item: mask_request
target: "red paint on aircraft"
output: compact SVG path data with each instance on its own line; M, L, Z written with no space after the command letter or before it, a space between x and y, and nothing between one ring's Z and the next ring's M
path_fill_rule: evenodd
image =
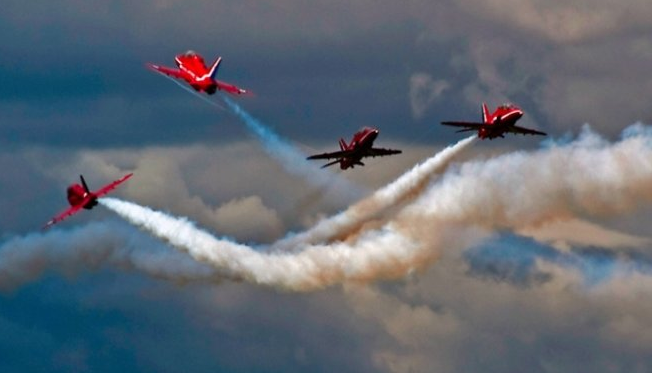
M218 90L222 90L231 94L238 95L249 93L244 89L240 88L232 84L215 79L222 57L218 57L210 67L206 67L203 57L191 50L175 57L175 62L178 69L171 68L148 63L147 66L152 69L163 74L186 81L191 87L200 92L205 92L210 95L215 93Z
M459 132L477 131L479 139L492 139L498 137L504 138L505 133L539 135L546 136L547 134L543 132L514 125L523 115L523 111L519 107L509 104L500 105L493 113L489 113L488 106L484 102L482 105L482 122L469 122L447 121L441 122L441 124L450 126L463 127Z
M81 185L77 183L70 185L67 190L67 199L71 207L66 210L47 222L43 229L49 228L52 225L59 222L72 215L78 212L83 208L89 210L98 204L97 199L106 194L131 177L134 173L130 173L115 181L105 186L94 192L90 191L82 175L80 175Z
M347 144L344 139L340 139L339 143L340 147L340 151L333 152L314 155L306 158L310 160L319 159L335 159L335 160L321 167L324 168L339 163L342 170L352 168L356 165L364 166L360 159L367 157L385 156L403 153L399 150L378 148L373 148L373 144L379 133L378 129L369 127L365 127L355 133L350 143Z

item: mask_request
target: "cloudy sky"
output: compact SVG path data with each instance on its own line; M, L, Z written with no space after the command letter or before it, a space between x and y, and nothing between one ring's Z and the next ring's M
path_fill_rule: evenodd
M10 371L304 372L652 372L652 260L650 238L652 174L634 172L624 160L613 167L636 174L635 186L624 182L609 190L615 195L627 191L617 206L590 203L602 189L579 189L552 201L558 195L530 193L547 179L517 179L508 167L526 171L544 161L548 178L604 165L601 153L565 152L545 156L550 148L576 139L590 150L619 141L623 130L634 123L652 124L652 38L652 6L647 0L575 0L555 2L537 0L347 1L80 1L4 1L0 13L0 207L2 211L0 255L0 371ZM426 205L449 192L447 188L487 160L495 178L482 176L490 185L475 190L492 205L472 219L453 216L425 236L426 264L378 280L344 281L312 291L295 292L232 278L155 238L102 207L75 216L43 234L38 228L66 206L65 190L82 172L93 188L133 171L136 175L115 193L116 197L190 219L217 236L264 250L291 232L301 232L402 175L406 171L462 137L439 124L440 120L479 120L481 101L492 106L511 101L525 110L522 125L548 132L549 139L516 137L498 141L476 141L457 155L450 176L439 178L416 201ZM292 148L306 154L336 149L339 137L349 138L361 126L375 126L382 131L375 145L404 149L401 155L368 161L366 167L345 171L308 171L276 154L216 94L213 107L144 67L145 62L173 66L174 55L192 48L209 60L222 55L219 78L255 92L234 101ZM361 229L366 231L390 222L414 222L408 205L406 213L397 208ZM513 197L522 209L515 213L499 203Z

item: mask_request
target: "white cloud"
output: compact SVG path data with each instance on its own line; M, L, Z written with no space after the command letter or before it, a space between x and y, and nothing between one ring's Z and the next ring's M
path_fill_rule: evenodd
M650 246L652 242L647 238L643 237L639 237L609 229L590 222L577 219L568 219L549 222L541 226L530 227L518 230L516 233L533 238L538 241L549 244L558 249L567 250L574 246L590 246L610 249L635 248L642 248Z
M268 241L279 237L284 233L283 229L283 225L276 211L270 209L264 205L259 196L251 196L244 198L233 200L222 205L215 210L215 223L219 232L225 235L233 236L241 241L243 239L253 240L255 242Z

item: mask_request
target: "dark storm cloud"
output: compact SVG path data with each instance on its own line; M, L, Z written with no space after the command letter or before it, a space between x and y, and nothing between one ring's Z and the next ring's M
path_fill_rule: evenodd
M19 141L76 145L81 137L93 145L185 142L216 138L223 141L240 135L237 121L223 113L210 116L210 110L142 67L147 60L170 65L174 54L192 47L211 59L218 54L225 56L220 77L256 91L257 97L242 104L287 136L303 140L318 136L324 140L345 134L364 124L376 125L392 136L420 138L424 127L450 117L477 115L477 104L484 99L494 105L505 99L521 104L528 114L523 122L562 131L588 121L613 133L636 120L651 120L648 106L641 98L650 93L644 67L651 57L649 41L641 37L650 26L643 2L632 0L633 13L605 2L598 13L584 1L544 6L531 1L515 5L509 0L494 0L489 5L473 0L448 1L436 4L414 1L403 4L364 1L319 3L286 0L265 5L255 1L178 3L173 1L123 2L102 3L69 0L56 5L46 2L28 5L9 1L2 14L3 59L0 64L3 100L13 106L1 120L31 128L22 132L13 127L11 133L20 133ZM410 78L415 74L427 74L451 87L416 124L410 114ZM193 131L179 130L179 123L192 124ZM450 133L439 129L439 138L449 139ZM514 18L510 17L500 9L515 9Z
M0 368L29 372L46 371L149 371L174 372L191 370L195 372L274 371L301 372L307 369L317 372L328 372L334 369L344 372L372 371L364 341L370 328L367 322L351 320L342 295L335 292L300 296L291 296L235 284L210 289L197 286L172 287L131 275L116 276L107 272L83 277L74 283L56 278L0 297L3 301L0 307L0 353L2 357Z
M30 12L27 6L11 2L2 16L6 57L0 64L0 75L4 83L0 91L4 107L1 121L13 125L3 126L6 138L12 133L20 143L44 143L68 146L88 145L97 146L196 141L208 138L224 141L242 133L235 118L216 112L142 66L147 61L171 65L175 54L189 48L196 49L208 59L224 55L220 78L253 90L258 96L242 103L286 135L297 134L304 138L313 136L316 129L336 135L347 135L362 125L388 122L395 127L409 119L405 93L407 74L405 68L416 34L416 28L403 20L382 25L372 20L369 25L359 25L353 17L347 22L334 22L339 7L327 6L332 14L324 20L314 12L305 16L295 13L293 3L279 5L201 3L191 6L153 2L104 4L69 1L54 6L42 3L43 12Z

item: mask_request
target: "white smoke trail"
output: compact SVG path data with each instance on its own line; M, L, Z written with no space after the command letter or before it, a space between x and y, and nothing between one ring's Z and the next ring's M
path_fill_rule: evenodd
M638 124L627 128L619 142L612 145L585 126L577 141L529 153L521 152L511 153L486 161L468 162L458 169L447 173L442 181L434 186L405 212L434 217L452 222L481 225L493 228L505 228L516 229L538 225L551 220L580 216L611 216L631 211L642 204L652 202L652 128Z
M348 281L366 281L382 278L394 278L405 274L435 259L437 255L405 234L401 234L389 227L379 232L371 232L362 235L354 245L342 243L322 246L306 246L300 253L265 253L259 252L250 247L215 237L203 230L198 228L186 218L178 218L131 203L111 198L102 198L99 202L136 226L164 240L176 248L189 253L195 259L212 265L229 278L294 291L308 291ZM439 245L452 244L459 240L452 230L434 230L439 232L435 240Z
M145 237L133 228L117 223L90 223L83 227L67 231L56 229L51 230L44 234L36 233L10 239L0 245L0 289L7 290L35 280L48 272L55 271L69 276L85 271L98 269L107 265L127 270L134 270L145 273L152 277L181 282L190 281L214 281L220 278L214 268L194 261L186 256L165 248L150 249L155 246L150 238Z
M247 246L219 239L196 227L184 218L179 219L134 204L106 198L100 202L135 225L149 232L234 278L290 290L309 290L344 282L402 276L435 260L442 250L467 248L493 229L522 227L564 217L583 215L611 215L630 211L644 202L652 202L652 131L649 127L636 126L627 130L622 140L613 145L586 130L578 140L563 146L556 146L531 153L517 152L486 161L471 162L454 171L450 171L424 195L379 230L368 230L347 243L341 242L325 245L307 245L296 253L260 253ZM486 231L473 231L479 225Z
M415 166L393 182L378 190L370 196L348 208L343 212L321 221L307 231L280 240L272 246L272 250L288 250L301 247L305 245L326 242L354 231L366 222L386 210L417 196L420 191L424 188L432 175L442 171L453 161L454 157L473 143L478 138L474 135L445 148L434 156Z

